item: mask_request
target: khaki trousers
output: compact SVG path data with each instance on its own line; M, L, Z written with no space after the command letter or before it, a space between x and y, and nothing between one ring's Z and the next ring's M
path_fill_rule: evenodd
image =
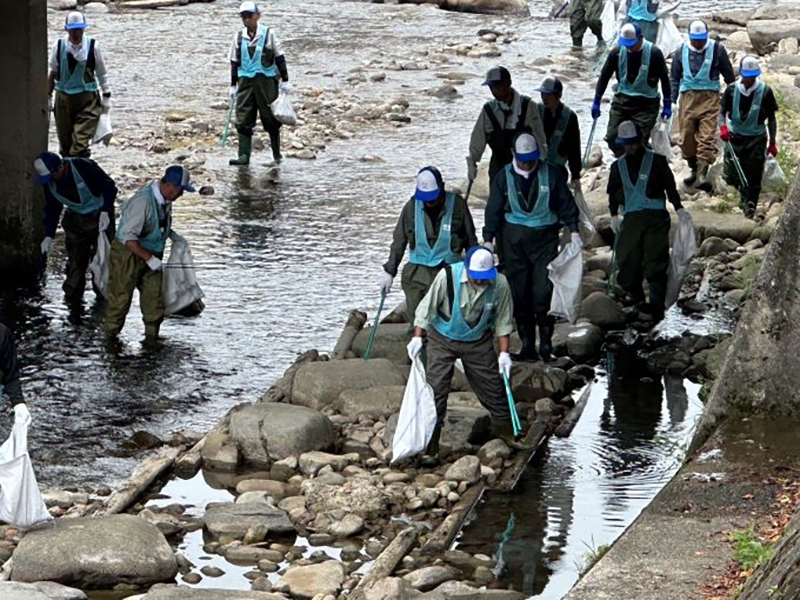
M719 93L714 91L688 91L681 94L679 100L680 146L684 158L688 159L696 157L699 162L703 162L709 165L713 164L717 155L717 128L719 112Z
M108 292L106 314L106 330L109 335L118 335L122 329L132 301L134 290L139 289L140 306L146 331L153 329L157 330L164 318L165 314L162 286L163 277L160 271L152 271L145 261L128 250L115 238L111 244Z

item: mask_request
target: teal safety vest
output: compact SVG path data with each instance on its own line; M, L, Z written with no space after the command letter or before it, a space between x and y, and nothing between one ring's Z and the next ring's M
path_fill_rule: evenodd
M451 317L449 321L442 318L438 312L430 324L442 335L453 340L465 342L476 342L483 338L487 330L491 329L494 310L494 302L495 282L490 283L479 301L483 302L483 310L478 323L471 328L464 319L460 305L460 299L462 284L461 280L464 268L464 262L451 265L453 281L454 295L451 311Z
M624 156L618 160L618 163L625 196L624 209L625 214L645 210L666 210L666 203L665 199L651 199L646 196L646 191L652 165L654 153L650 150L646 150L644 159L640 168L637 182L635 186L631 181L626 162L628 156Z
M572 112L570 108L562 104L562 110L557 122L556 127L551 137L547 140L548 150L546 160L551 164L558 166L564 166L567 162L567 155L559 155L559 148L569 122ZM542 122L544 122L545 112L546 109L542 103L537 104Z
M86 82L86 68L89 57L94 50L93 40L88 37L84 37L84 44L88 45L87 61L77 62L74 71L70 73L67 48L67 40L63 39L59 41L60 52L59 59L59 75L55 83L55 89L60 92L72 95L87 92L96 92L99 88L96 80Z
M425 217L422 200L415 200L415 247L410 251L409 262L430 267L436 267L443 263L452 264L460 261L461 257L453 252L451 248L452 230L452 220L455 202L455 193L446 193L444 212L439 233L433 248L429 245L425 224Z
M642 60L639 72L636 78L632 84L628 81L628 73L627 68L629 51L621 47L618 60L619 79L618 92L624 95L631 96L637 96L649 98L659 98L658 86L649 86L648 79L651 54L653 44L647 40L643 40L642 55Z
M648 10L648 0L632 0L632 3L627 15L629 20L636 21L648 21L652 22L657 20L657 14Z
M102 208L104 201L102 196L95 196L88 187L81 176L72 159L68 158L62 159L70 166L72 174L78 193L80 199L79 203L73 202L62 195L58 193L56 183L51 179L48 185L48 189L55 199L65 206L71 211L75 213L84 215L96 212Z
M737 84L734 87L733 108L730 118L730 129L734 134L746 136L762 136L766 134L766 123L758 123L758 119L762 102L765 86L763 82L759 81L753 99L750 109L747 116L743 121L741 118L740 103L741 93Z
M710 79L710 75L713 59L715 47L715 40L709 40L705 52L705 56L702 65L696 74L692 76L690 65L690 54L691 50L688 43L683 45L682 52L682 62L683 74L680 86L680 93L688 91L714 91L719 92L719 81Z
M256 39L262 39L257 45L252 57L248 50L248 40L243 30L240 35L241 39L240 44L240 64L238 68L238 76L241 78L254 78L259 74L269 77L278 77L278 68L274 63L274 56L269 66L264 66L262 60L266 44L268 43L268 39L269 29L259 24L257 28ZM272 49L268 50L270 56L272 53Z
M559 220L557 215L550 210L549 201L550 195L549 172L547 164L540 162L538 170L538 181L539 191L537 200L531 213L524 211L519 201L520 195L515 182L513 164L509 164L505 168L508 198L511 209L511 212L505 214L505 218L508 223L535 228L542 228L558 224Z
M159 210L158 202L151 188L150 183L139 191L127 202L142 201L150 203L150 218L149 233L143 236L139 237L138 241L141 246L153 254L163 255L166 243L171 231L171 213L169 205L165 205L164 209L165 213L165 221L162 227L159 217ZM119 225L117 228L117 237L121 243L125 243L119 237L120 232L125 230L124 223L125 214L123 210Z

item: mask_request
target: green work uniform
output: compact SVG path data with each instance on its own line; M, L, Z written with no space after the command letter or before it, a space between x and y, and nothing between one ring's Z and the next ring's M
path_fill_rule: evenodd
M601 17L603 9L603 0L573 0L570 4L570 29L574 47L581 47L583 38L588 27L600 42L603 38Z
M666 199L670 201L676 210L683 208L676 188L673 174L665 157L640 147L636 154L624 156L613 163L610 172L608 187L610 214L615 217L621 208L624 212L624 219L615 244L615 255L618 268L617 283L630 296L634 303L639 304L657 319L662 318L665 308L667 274L669 263L669 242L670 216L666 209ZM644 192L645 199L637 202L631 197L632 188L625 185L620 165L621 161L625 161L628 181L640 192ZM647 178L643 185L639 183L645 175L640 172L646 161L646 152L650 157L651 164ZM647 280L649 288L649 305L644 305L643 279Z
M395 227L389 257L383 267L385 272L394 277L397 273L407 247L414 251L416 247L416 200L412 197L405 205ZM409 323L413 323L414 316L417 306L428 291L433 281L445 263L432 266L421 264L415 264L409 261L403 268L401 281L406 300L406 311ZM451 250L453 254L459 255L478 244L473 220L467 204L461 195L455 194L453 212L450 226ZM445 211L443 202L440 206L427 205L423 210L427 241L431 249L435 246L441 231Z

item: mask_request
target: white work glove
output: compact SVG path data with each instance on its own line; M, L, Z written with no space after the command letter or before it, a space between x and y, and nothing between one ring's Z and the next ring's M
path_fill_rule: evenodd
M498 357L499 373L506 376L506 377L510 377L512 365L512 361L509 352L501 352Z
M105 95L101 96L101 105L103 109L104 114L105 113L109 112L109 111L111 107L111 99L110 95L108 96Z
M292 92L293 88L292 84L287 81L285 81L280 84L279 89L280 93L286 94L290 94Z
M423 345L423 341L421 337L417 337L415 336L407 346L407 352L409 357L412 361L418 356L422 349Z
M15 419L15 426L17 423L28 424L31 422L31 416L29 410L24 402L14 405Z
M99 216L99 231L103 232L107 231L110 224L110 215L106 212L101 212Z
M159 271L163 269L163 264L161 260L155 256L151 256L147 261L148 267L153 271Z
M473 182L477 176L477 164L470 158L472 157L467 157L467 178L469 182Z
M236 101L237 93L237 87L238 86L234 85L230 87L229 92L230 102L233 103Z
M622 215L615 215L611 217L611 228L614 234L619 234L623 217Z
M40 246L41 252L43 254L47 254L49 251L51 247L53 242L53 238L48 236L49 237L45 237Z
M682 208L676 212L680 222L683 223L687 222L691 223L691 220L692 222L691 216L686 210Z
M488 250L492 253L494 253L495 244L493 242L489 241L484 241L482 245L482 246Z
M575 232L571 233L571 242L573 245L577 245L579 248L583 248L583 242L579 233Z
M381 292L386 295L390 293L393 281L393 276L392 276L384 271L382 274L380 285Z

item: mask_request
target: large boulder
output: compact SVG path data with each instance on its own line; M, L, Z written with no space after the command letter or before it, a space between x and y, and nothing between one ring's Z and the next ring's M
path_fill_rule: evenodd
M280 460L309 451L327 449L335 443L335 430L330 419L316 411L303 407L280 403L257 403L234 413L231 417L229 429L231 438L237 445L243 460L257 466L268 466L271 462Z
M310 600L319 594L324 595L337 595L345 579L345 573L343 564L337 561L326 561L319 564L291 568L282 576L282 583L288 585L291 596L303 600Z
M403 398L405 386L381 386L363 390L345 390L339 395L338 408L340 413L347 416L382 416L399 411Z
M382 490L373 484L369 479L363 478L348 479L343 485L329 485L323 482L312 480L304 482L303 487L305 491L306 505L308 511L317 514L330 511L341 510L359 515L367 519L373 519L382 516L387 510L387 499Z
M24 583L14 582L0 582L0 600L86 600L87 596L83 591L51 582Z
M203 519L205 527L212 536L242 539L251 527L266 527L270 536L281 536L295 533L295 529L284 510L262 503L240 503L225 502L208 504Z
M570 331L566 335L566 344L567 354L574 360L579 363L590 361L598 357L604 341L604 334L601 328L589 322L580 322L570 327Z
M148 585L173 579L178 571L175 555L162 533L153 525L135 516L122 514L107 517L66 519L57 520L45 527L28 533L20 542L15 552L11 576L12 581L26 582L51 581L83 588L110 588L120 584Z
M440 4L440 8L453 11L484 14L502 14L531 15L526 0L441 0Z
M514 399L518 402L534 402L542 398L556 399L564 396L566 389L567 376L564 370L538 363L524 363L513 366L511 382Z
M581 302L581 307L580 316L595 325L603 329L608 330L622 328L625 324L625 316L619 305L607 295L599 291L591 294Z
M466 583L457 581L447 581L431 591L416 597L419 600L524 600L525 594L511 590L480 589L470 586Z
M790 19L782 20L773 19L769 20L751 20L748 24L747 29L750 40L752 46L758 54L767 54L774 50L780 40L787 38L796 38L800 37L800 19Z
M711 211L693 210L691 214L697 237L699 242L713 236L724 239L730 238L742 244L748 241L756 226L755 222L741 215L732 213L718 213Z
M370 354L370 358L384 358L398 364L409 364L406 347L411 337L408 323L386 323L379 324ZM353 342L352 349L357 357L363 357L372 331L372 326L361 330Z
M144 595L141 600L286 600L285 595L256 591L250 591L226 589L199 589L183 587L170 587L153 590Z
M406 379L401 370L389 360L378 358L365 361L361 359L322 361L305 364L297 371L292 392L292 404L304 406L319 411L326 406L336 406L341 393L346 390L361 390L379 386L396 385L405 385Z

